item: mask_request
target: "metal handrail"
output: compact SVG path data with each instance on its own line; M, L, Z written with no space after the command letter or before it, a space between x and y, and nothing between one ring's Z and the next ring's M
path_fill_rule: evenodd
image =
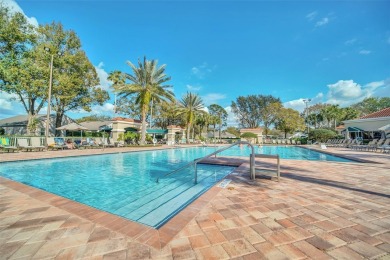
M251 143L244 141L239 141L235 143L226 147L220 149L210 154L200 158L193 160L195 161L190 162L179 168L166 174L161 177L165 177L175 173L192 165L194 165L195 169L194 178L194 182L196 185L197 181L197 163L201 161L214 155L216 156L217 154L237 145L246 144L250 146L252 151L251 155L250 156L250 170L251 178L253 179L255 175L255 171L254 164L255 153L253 145ZM160 178L159 176L156 180L157 184L158 183Z

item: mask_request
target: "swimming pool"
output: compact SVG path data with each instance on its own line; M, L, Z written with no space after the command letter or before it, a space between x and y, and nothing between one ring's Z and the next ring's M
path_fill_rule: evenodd
M278 154L282 159L303 160L327 161L344 162L357 162L355 161L339 157L324 153L319 152L309 149L296 146L255 146L255 153L262 154L269 154L273 155ZM241 146L236 146L221 153L221 156L225 155L228 156L250 156L251 150L246 144Z
M187 148L101 155L15 162L0 163L0 176L2 176L35 187L128 219L157 228L206 191L215 184L233 171L234 167L198 164L198 184L193 183L194 169L190 167L169 176L164 175L195 159L202 157L213 152L219 148L209 147ZM296 149L292 147L256 147L256 153L279 153L282 158L289 158L298 155L300 159L313 160L328 160L347 161L344 159L327 155L304 149ZM246 146L229 149L221 155L248 156L251 150ZM156 181L157 177L161 177L158 184Z
M184 149L175 149L139 152L64 158L3 163L0 164L0 176L8 178L64 197L131 220L156 228L160 226L215 184L233 171L235 167L206 165L198 165L198 184L193 183L194 172L192 166L169 176L163 177L166 174L186 163L204 155L205 150L193 148ZM161 177L158 184L156 181L157 177Z

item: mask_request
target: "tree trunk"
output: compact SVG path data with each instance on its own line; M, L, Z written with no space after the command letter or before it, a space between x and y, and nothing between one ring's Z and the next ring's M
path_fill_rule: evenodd
M190 133L191 127L191 123L189 122L187 126L186 137L187 140L186 141L187 144L189 144Z
M62 119L64 114L63 112L57 112L56 115L55 128L56 128L60 127L62 123ZM55 136L60 136L60 132L59 130L55 130ZM49 133L50 131L50 118L52 117L49 117Z
M35 123L34 122L35 112L34 108L35 104L35 100L31 98L28 103L29 107L27 113L28 111L28 118L27 131L27 135L31 135L31 124Z
M145 145L146 133L146 113L145 104L142 108L142 117L141 134L141 138L140 143L141 145Z
M221 142L221 132L222 124L219 124L219 139Z
M33 123L33 119L34 117L31 111L32 110L28 111L28 117L27 130L26 128L27 132L27 135L30 135L31 133L30 128L31 130L31 124Z

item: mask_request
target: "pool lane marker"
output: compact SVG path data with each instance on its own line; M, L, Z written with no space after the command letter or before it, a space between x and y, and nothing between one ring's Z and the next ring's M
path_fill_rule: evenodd
M225 179L218 184L218 187L225 188L228 186L231 181L231 179Z

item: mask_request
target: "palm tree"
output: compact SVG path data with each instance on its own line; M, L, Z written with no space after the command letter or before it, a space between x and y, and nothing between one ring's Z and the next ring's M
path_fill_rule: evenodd
M210 115L207 113L203 113L199 115L196 119L196 123L199 127L199 134L201 137L205 126L207 126L210 118ZM206 139L207 137L207 132L206 134Z
M178 113L181 114L185 115L185 117L187 125L187 143L189 143L190 133L191 128L193 123L195 120L195 116L198 114L206 113L207 112L203 110L204 108L203 102L201 98L196 94L190 92L186 92L188 93L184 96L183 96L181 101L179 101L179 108Z
M138 59L138 67L129 61L127 63L131 68L134 75L125 73L125 78L131 82L128 84L114 86L115 91L121 96L126 97L130 95L135 95L136 99L135 101L141 111L142 124L141 131L141 139L140 141L141 145L145 144L146 130L146 117L151 100L157 103L167 101L174 101L174 94L170 89L171 85L162 85L171 79L170 77L165 74L165 64L159 67L157 65L157 60L147 60L145 56L143 62Z
M119 86L125 84L125 75L120 71L116 70L111 72L110 72L108 77L107 79L113 82L112 88L113 87ZM114 113L118 112L117 111L117 106L116 97L116 93L115 96Z

